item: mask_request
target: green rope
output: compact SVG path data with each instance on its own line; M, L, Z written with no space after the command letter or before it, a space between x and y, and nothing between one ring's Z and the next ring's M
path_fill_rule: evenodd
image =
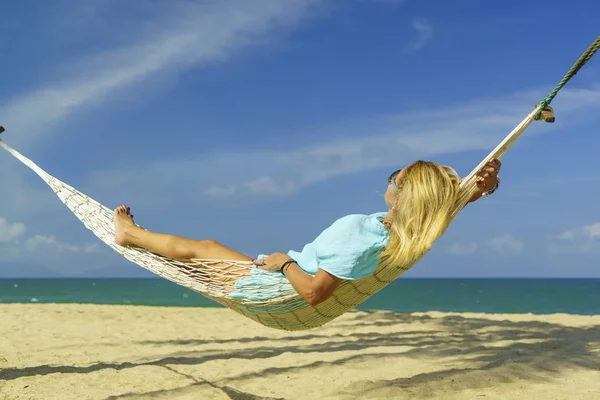
M542 111L546 106L550 104L559 91L592 57L596 53L600 47L600 36L598 36L594 42L590 46L581 56L559 83L553 90L540 104L537 112L534 118L536 120L538 120Z

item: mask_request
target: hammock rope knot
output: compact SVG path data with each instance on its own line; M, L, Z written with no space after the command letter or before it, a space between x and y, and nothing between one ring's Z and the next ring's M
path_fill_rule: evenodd
M598 36L592 44L588 48L580 57L570 69L556 87L551 91L549 95L544 98L539 104L538 112L536 114L534 118L535 120L539 120L542 112L550 104L557 94L566 84L572 77L576 75L579 71L592 57L596 53L600 47L600 36Z

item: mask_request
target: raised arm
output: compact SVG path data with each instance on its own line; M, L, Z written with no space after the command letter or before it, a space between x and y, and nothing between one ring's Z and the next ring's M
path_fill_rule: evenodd
M485 193L491 194L498 188L500 179L498 178L498 174L501 167L501 162L498 160L492 160L484 165L480 171L476 174L480 177L477 180L477 189L474 193L469 201L469 203L476 201L482 197Z

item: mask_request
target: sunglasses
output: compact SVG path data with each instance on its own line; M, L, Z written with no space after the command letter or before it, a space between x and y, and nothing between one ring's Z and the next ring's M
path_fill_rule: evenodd
M403 169L399 169L395 171L388 177L388 183L393 185L394 190L398 190L395 178L402 170Z

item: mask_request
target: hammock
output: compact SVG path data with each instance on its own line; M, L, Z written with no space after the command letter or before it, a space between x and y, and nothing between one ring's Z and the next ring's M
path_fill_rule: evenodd
M252 263L227 260L173 260L140 248L124 247L114 244L113 211L44 171L32 161L7 145L0 140L0 146L40 176L52 189L59 198L85 226L107 245L127 259L161 277L199 293L267 327L285 330L303 330L322 326L367 300L416 264L424 255L409 264L388 268L378 267L372 275L358 280L343 282L328 300L314 306L309 305L293 288L287 279L278 272L267 274L267 279L255 284L250 282L243 287L244 297L233 296L233 283L239 278L248 274L252 267ZM501 159L508 150L535 120L555 121L549 104L563 86L592 56L598 49L600 42L599 36L552 92L530 112L486 158L461 182L461 199L453 211L452 219L458 215L476 188L477 172L492 159ZM0 133L5 130L0 126Z

